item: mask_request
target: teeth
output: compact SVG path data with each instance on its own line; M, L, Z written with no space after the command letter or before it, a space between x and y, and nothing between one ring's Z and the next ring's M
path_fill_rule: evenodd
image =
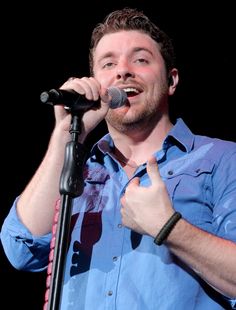
M138 94L139 94L139 91L137 89L133 88L129 87L131 88L128 88L122 89L126 92L134 92Z

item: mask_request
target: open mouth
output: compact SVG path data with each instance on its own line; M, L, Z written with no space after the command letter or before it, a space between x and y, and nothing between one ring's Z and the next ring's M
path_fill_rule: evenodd
M133 97L141 93L140 92L138 89L131 87L129 87L127 88L122 89L126 92L128 98Z

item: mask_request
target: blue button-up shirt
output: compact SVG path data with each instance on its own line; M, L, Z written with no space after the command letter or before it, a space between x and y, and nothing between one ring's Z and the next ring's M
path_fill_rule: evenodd
M112 155L112 140L108 134L96 144L86 164L84 176L85 185L83 194L73 200L70 242L65 269L65 275L61 301L61 310L176 310L209 310L228 309L230 303L235 310L236 300L231 300L217 292L200 278L197 274L172 254L165 245L156 246L151 236L141 235L121 225L120 198L130 181L122 168ZM161 149L155 153L161 176L165 182L174 207L187 221L204 230L216 235L236 242L236 143L224 141L203 136L193 135L182 120L178 119L166 138ZM32 236L18 219L14 204L2 227L1 236L4 249L9 260L16 268L32 271L39 271L47 267L51 234L40 237ZM137 168L134 176L140 177L140 186L150 186L145 164Z

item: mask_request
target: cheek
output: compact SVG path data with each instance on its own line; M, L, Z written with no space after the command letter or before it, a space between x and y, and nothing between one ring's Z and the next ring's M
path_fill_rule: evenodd
M112 79L111 75L106 73L107 74L102 73L98 73L94 72L94 76L97 81L99 81L99 83L100 83L102 87L106 88L112 85Z

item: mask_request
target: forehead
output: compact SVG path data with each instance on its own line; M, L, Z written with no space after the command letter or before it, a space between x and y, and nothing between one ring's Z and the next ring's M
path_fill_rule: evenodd
M118 32L112 33L107 34L102 37L94 51L94 57L100 57L104 54L109 53L122 53L137 48L146 49L153 53L159 53L159 46L148 34L135 30L131 30L127 31L123 30Z

